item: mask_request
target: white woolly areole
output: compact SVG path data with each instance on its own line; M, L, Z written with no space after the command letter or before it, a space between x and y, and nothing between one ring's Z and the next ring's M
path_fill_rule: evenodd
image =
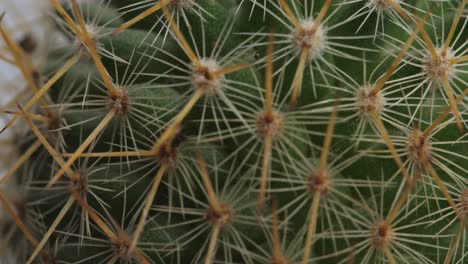
M327 35L326 34L326 30L320 25L313 33L312 30L315 24L314 20L304 20L300 22L301 30L295 30L292 34L292 45L297 49L301 50L305 47L308 51L308 59L314 59L320 56L325 50L327 41L326 40Z
M368 0L368 3L367 1L366 6L370 9L378 11L387 11L393 8L391 2L395 3L394 4L399 6L402 1L400 0Z
M211 76L216 72L221 69L220 65L214 59L208 58L204 58L200 60L200 66L198 69L196 68L193 69L192 80L194 86L198 89L206 89L206 94L214 96L220 92L224 78L223 76Z
M96 27L93 25L86 24L85 26L86 30L91 38L94 39L97 35L97 31L98 31Z
M432 155L432 144L431 139L427 137L423 137L423 132L419 130L415 130L410 134L409 134L406 140L406 146L405 146L409 161L416 163L423 164L426 159L430 159Z
M191 8L195 6L195 1L193 0L171 0L169 4L170 7L176 10L186 10Z
M386 102L385 98L381 92L374 95L371 94L373 87L367 86L363 86L365 87L360 88L356 96L356 102L357 108L361 117L366 118L368 117L371 111L375 110L377 114L381 114L383 112Z
M434 59L432 55L428 54L424 60L424 71L428 77L435 81L439 81L441 78L446 77L450 79L454 74L455 70L454 69L454 65L450 62L454 57L453 53L449 48L444 55L440 48L436 49L437 59Z
M98 30L95 26L87 24L85 26L87 32L89 36L92 40L96 40L97 38ZM75 37L74 40L74 45L78 50L82 48L83 48L83 44L81 40L77 37Z
M465 189L462 193L460 197L460 202L462 209L462 210L465 215L465 219L467 215L468 217L468 189Z

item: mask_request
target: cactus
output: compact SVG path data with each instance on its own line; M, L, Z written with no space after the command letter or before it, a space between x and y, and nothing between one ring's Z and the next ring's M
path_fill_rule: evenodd
M153 1L99 0L88 2L50 0L50 19L65 41L47 49L45 65L38 65L30 59L36 51L34 35L17 36L1 22L0 27L3 45L0 59L18 68L27 84L26 91L1 108L8 121L1 134L14 133L17 156L0 179L1 241L6 263L324 263L465 263L468 258L468 168L467 117L468 73L466 0L437 1L369 0L169 0Z

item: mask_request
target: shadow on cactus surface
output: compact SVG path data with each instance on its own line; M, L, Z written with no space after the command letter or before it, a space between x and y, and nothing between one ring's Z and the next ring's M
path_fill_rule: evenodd
M1 20L1 60L18 68L27 85L24 92L2 107L2 114L8 121L1 133L14 132L16 157L0 180L0 252L9 263L267 263L271 264L308 263L431 263L460 264L468 262L468 56L467 1L333 0L98 0L87 3L51 0L50 20L66 41L48 50L46 64L37 65L31 58L36 51L34 35L19 36Z

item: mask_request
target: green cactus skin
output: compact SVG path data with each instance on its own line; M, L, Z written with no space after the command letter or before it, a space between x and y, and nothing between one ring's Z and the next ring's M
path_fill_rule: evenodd
M29 69L26 51L1 28L7 54L20 57L15 63L31 81L33 96L25 95L18 107L2 106L12 117L8 131L25 124L28 130L18 135L17 146L20 156L0 182L1 215L0 238L17 263L266 263L273 264L306 263L429 263L460 264L468 261L468 194L467 87L468 77L466 0L435 1L371 0L176 0L156 1L101 0L83 4L50 0L55 11L50 17L69 42L50 51L46 66Z

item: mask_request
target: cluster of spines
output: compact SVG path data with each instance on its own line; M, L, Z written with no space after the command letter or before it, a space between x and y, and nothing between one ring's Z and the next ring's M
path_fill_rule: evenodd
M59 167L48 180L44 190L64 189L69 197L39 242L3 194L0 198L16 224L34 248L29 264L41 253L44 261L52 261L53 246L45 247L54 232L98 244L105 238L112 244L104 259L112 263L120 260L150 263L162 259L165 251L180 253L209 227L210 234L196 255L196 260L232 262L234 252L238 252L244 262L256 262L261 244L238 231L246 226L272 226L270 263L308 262L330 257L350 262L360 254L362 263L385 260L391 263L414 260L429 263L436 262L412 249L406 244L421 245L444 250L444 263L457 262L455 258L459 245L463 246L466 210L466 157L439 147L444 142L435 142L433 136L454 123L464 133L464 113L459 110L468 92L457 86L462 83L455 67L466 61L464 44L454 54L449 50L459 22L463 17L466 1L460 2L447 38L440 50L434 48L424 27L430 11L421 18L409 14L395 0L369 1L365 7L381 12L388 12L409 37L402 42L392 62L375 84L359 85L342 70L327 61L327 52L335 56L345 54L333 48L333 36L324 38L327 29L320 24L327 22L327 12L333 1L325 1L316 18L299 19L297 3L282 0L271 9L254 1L253 8L263 8L264 12L285 17L292 34L254 32L254 36L270 35L265 59L260 64L265 66L264 87L255 83L264 94L256 102L264 105L254 108L237 97L243 96L256 98L251 91L242 90L239 96L228 97L229 89L234 89L226 76L254 66L236 62L235 58L227 58L229 65L221 65L215 60L202 57L194 50L173 18L174 14L192 6L173 7L172 12L167 8L171 1L158 3L140 15L103 36L121 33L142 19L160 10L168 23L161 27L178 42L189 61L173 68L181 71L192 88L184 95L189 97L182 105L169 104L155 107L154 113L174 112L169 121L152 131L139 131L133 127L132 111L141 111L140 107L151 108L139 95L132 97L131 91L114 81L102 60L109 57L119 63L132 65L134 53L127 61L100 47L97 27L88 25L76 1L71 1L71 16L57 0L50 1L73 35L76 52L44 85L35 77L38 72L30 62L23 45L18 45L2 27L2 35L13 58L4 59L18 66L33 92L33 97L15 111L5 112L14 115L5 130L22 117L37 138L2 179L2 184L9 179L43 146ZM150 185L129 209L133 216L127 216L124 199L122 223L117 224L102 202L100 210L91 207L87 200L93 188L90 171L99 170L91 159L108 159L108 166L130 166L136 161L154 160L155 172ZM61 108L96 105L106 114L82 122L99 121L83 141L77 136L78 148L69 155L63 141L54 138L73 125L65 124L63 118L53 111L52 100L44 95L83 58L96 66L101 95L88 94L88 83L83 93L68 97L69 102L57 101ZM416 41L425 44L432 57L419 58L423 78L436 87L442 87L448 104L436 118L431 118L436 106L430 105L431 117L429 121L415 119L416 112L408 116L411 122L420 122L416 129L396 118L397 112L390 107L412 107L410 96L395 98L391 95L405 90L394 88L403 86L413 94L421 85L406 84L407 78L390 79L405 66L413 65L414 54L408 52ZM409 207L419 197L447 202L439 213L451 213L460 224L448 249L421 242L401 230L430 223L423 218L415 224L406 224L421 206ZM140 243L146 226L159 215L150 216L152 211L161 213L202 216L196 232L181 236L166 245L158 245L158 241ZM183 124L203 99L210 101L211 107L202 106L202 112L215 108L212 119L191 120L188 126L200 121L197 138L189 139L197 149L207 142L226 141L238 148L224 159L222 155L207 168L202 154L195 155L196 151L183 152ZM383 156L393 158L397 167L389 181L366 180L340 176L358 160ZM313 89L347 90L329 79L343 79L345 85L350 82L355 91L346 93L347 97L307 103L298 102L307 82L304 77L308 70L322 75L326 84L314 84ZM305 235L304 244L289 257L284 254L278 232L285 224L278 223L278 213L286 213L288 221L303 211L307 214L301 230ZM332 142L335 126L357 118L359 125L344 151L333 153ZM75 203L85 221L79 225L82 232L74 236L72 226L62 233L56 230ZM92 152L104 132L116 118L123 129L112 136L111 151ZM284 206L274 205L272 217L264 216L264 207L269 193L306 193L292 200L279 199ZM173 205L152 207L163 182L170 192L180 195L180 207ZM283 83L285 67L275 73L274 66L282 55L290 63L298 59L291 86ZM258 196L253 204L244 189L248 181L259 182ZM331 241L334 252L315 255L317 240ZM183 60L157 47L144 50L144 56L156 60L159 51L179 61ZM290 52L274 53L274 46L286 43L274 41L286 36L291 41ZM164 231L195 222L191 219L155 228ZM184 180L188 186L163 181L164 177L196 177ZM352 141L373 144L370 149L360 150L353 159L346 155L362 147ZM394 201L387 201L384 196L385 189L394 187L398 186ZM154 73L154 78L182 78L169 70L164 73ZM402 137L394 135L386 129L387 123L407 134ZM203 124L215 123L214 131L202 136ZM323 144L308 143L308 137L324 135ZM463 159L461 166L454 163L444 164L450 155ZM201 198L190 189L193 180L205 196ZM29 111L38 101L45 114L37 114ZM91 237L89 219L101 235L96 238ZM425 109L425 96L416 97L418 108ZM323 132L310 131L310 125L327 126ZM210 178L210 173L228 174L227 179ZM336 243L341 238L349 245L341 250ZM463 137L447 144L466 145ZM119 196L135 190L125 185ZM33 179L34 184L44 188L44 180ZM237 161L252 169L234 168ZM131 73L138 76L145 70L145 66ZM362 242L352 246L349 241L363 238ZM147 124L140 123L140 129L148 130L150 119ZM342 118L338 113L351 111L351 115ZM260 41L247 47L265 47ZM316 233L320 215L322 233ZM217 42L221 47L227 38L220 37ZM164 253L152 260L151 252ZM374 130L372 135L367 134L366 124ZM438 170L449 176L442 180ZM123 174L107 182L119 181ZM247 179L241 174L253 174L252 178ZM254 208L256 203L256 213L245 212ZM78 247L87 243L69 243ZM221 32L229 34L228 25ZM119 147L121 151L113 152L113 146ZM382 177L389 173L382 167ZM416 190L421 178L425 182ZM389 208L382 205L384 201L391 204ZM366 199L362 189L370 193ZM431 235L417 234L424 239ZM452 120L443 121L453 113ZM378 148L383 142L387 149ZM441 192L442 197L431 197ZM39 121L45 128L37 127ZM307 155L312 152L312 161Z

